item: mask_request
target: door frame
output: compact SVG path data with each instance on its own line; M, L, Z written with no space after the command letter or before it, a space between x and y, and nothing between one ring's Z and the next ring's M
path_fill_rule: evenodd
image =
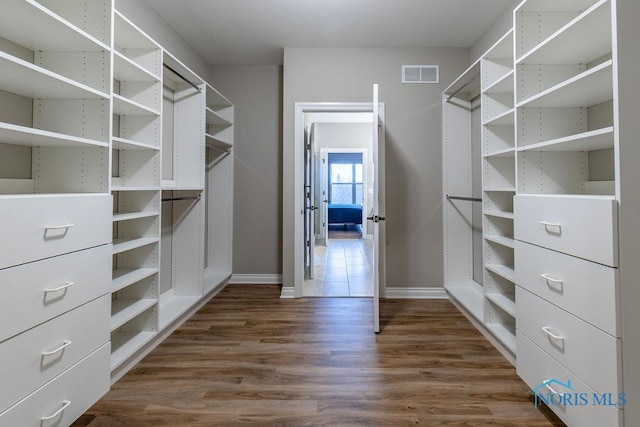
M294 216L294 254L293 259L284 258L283 263L286 270L287 263L293 263L294 281L294 298L303 297L304 274L304 201L303 193L304 181L304 132L305 122L304 117L305 113L323 112L330 113L373 112L373 102L347 102L341 103L319 102L295 102L294 145L294 205L297 212ZM379 135L383 141L385 137L385 106L384 102L379 102L379 111L381 131Z

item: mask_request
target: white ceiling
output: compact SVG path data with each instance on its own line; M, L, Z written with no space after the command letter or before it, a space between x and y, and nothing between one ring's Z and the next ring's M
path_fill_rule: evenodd
M143 0L211 65L237 65L282 64L283 47L367 48L372 47L471 47L514 0Z

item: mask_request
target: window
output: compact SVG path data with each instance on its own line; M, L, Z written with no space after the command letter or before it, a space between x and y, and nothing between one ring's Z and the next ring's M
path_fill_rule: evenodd
M363 202L363 186L364 178L363 173L362 154L358 153L329 153L329 199L331 204L356 204L361 205Z

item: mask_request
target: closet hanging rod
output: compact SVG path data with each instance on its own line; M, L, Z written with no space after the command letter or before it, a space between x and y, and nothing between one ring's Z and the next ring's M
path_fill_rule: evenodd
M186 82L194 88L200 92L201 92L201 89L196 85L188 79L178 72L168 65L167 64L163 64L163 66L172 72L177 76Z
M193 200L199 200L201 199L201 195L197 195L198 196L173 197L169 198L164 198L163 197L162 202L171 201Z
M461 196L454 196L446 195L446 199L449 200L459 200L477 202L482 202L482 198L465 197Z
M478 72L468 80L459 88L450 95L448 97L446 100L448 102L456 95L466 87L468 86L480 77L480 73Z

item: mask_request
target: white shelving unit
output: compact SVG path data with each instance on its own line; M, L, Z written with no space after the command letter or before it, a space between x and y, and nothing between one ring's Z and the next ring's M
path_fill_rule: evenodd
M230 101L209 85L206 85L206 216L206 237L204 282L205 292L212 290L229 279L232 272L233 187L233 158L232 151L234 139L234 107Z
M111 0L97 0L91 2L8 0L0 3L0 202L3 219L0 234L4 243L0 249L0 305L0 364L12 367L1 374L0 384L12 384L0 399L0 425L35 425L62 405L62 396L75 402L57 415L55 422L68 426L108 390L109 306L111 255L109 176L109 151L111 119ZM85 383L81 393L67 386ZM53 355L41 354L42 349L58 349Z
M128 368L124 363L133 355L132 351L147 343L158 331L158 313L160 258L160 167L161 163L162 49L137 26L116 10L114 16L114 91L112 95L114 120L112 143L112 170L111 189L113 197L113 251L111 339L112 343L111 372L114 381Z

